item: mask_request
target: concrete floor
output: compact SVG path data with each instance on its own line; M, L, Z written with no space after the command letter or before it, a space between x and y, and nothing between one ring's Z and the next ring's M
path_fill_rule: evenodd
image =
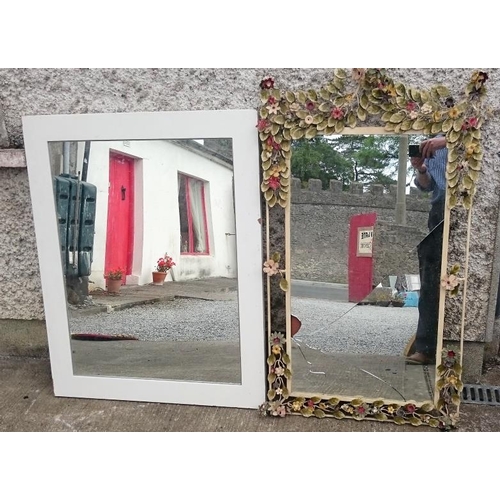
M131 431L140 432L313 432L440 432L428 427L398 426L394 424L364 421L306 418L295 416L283 418L263 417L255 410L155 403L146 403L54 397L48 354L40 339L34 339L29 330L22 335L3 336L9 341L0 344L0 432L127 432ZM482 405L462 404L461 409L460 427L454 432L475 432L479 431L500 432L500 407ZM317 374L311 374L309 364L300 361L301 355L294 352L296 384L300 384L301 377L308 382L317 379ZM93 342L77 341L80 350L110 349L111 345L122 342ZM128 307L127 301L134 300L125 292L121 297L114 297L112 307ZM143 300L157 300L151 294L158 293L145 286L143 292ZM236 356L237 350L235 346L225 346L224 351ZM392 373L391 384L398 380L404 383L400 373ZM377 384L380 390L386 390L387 386L373 378L372 383ZM326 366L322 360L314 360L314 366ZM112 370L107 364L98 366L98 370ZM222 282L219 293L227 293ZM369 371L374 370L373 366L363 365ZM235 376L236 370L223 376ZM127 341L122 344L132 345L135 341ZM109 307L109 303L95 307ZM196 349L190 353L196 358ZM185 345L186 350L196 347ZM359 372L360 376L364 379L364 372ZM214 346L220 352L220 345ZM98 365L98 358L94 362Z
M399 426L387 423L347 420L305 418L298 416L289 416L285 418L263 417L255 410L153 403L146 403L54 397L49 362L48 358L38 359L18 357L0 357L0 432L436 432L440 432L430 427ZM454 432L500 432L500 408L468 404L461 407L460 427Z

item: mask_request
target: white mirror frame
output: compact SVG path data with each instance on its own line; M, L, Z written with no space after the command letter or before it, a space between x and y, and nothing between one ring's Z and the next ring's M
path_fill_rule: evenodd
M229 110L225 111L184 111L172 112L33 116L23 117L23 130L39 261L54 392L56 396L246 408L258 408L265 398L265 344L262 269L261 201L259 169L258 136L256 132L257 110ZM241 384L233 384L95 376L76 376L73 372L67 304L60 254L48 143L67 141L159 140L160 139L232 138L233 148L237 259L241 365Z

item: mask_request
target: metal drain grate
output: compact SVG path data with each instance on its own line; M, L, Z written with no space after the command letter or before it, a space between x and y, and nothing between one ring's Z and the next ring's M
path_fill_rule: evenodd
M466 403L487 405L500 406L500 387L469 384L465 384L462 393L462 402Z

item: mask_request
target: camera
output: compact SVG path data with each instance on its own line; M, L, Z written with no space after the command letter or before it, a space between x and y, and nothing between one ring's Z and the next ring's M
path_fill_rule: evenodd
M409 157L412 158L420 158L421 156L420 146L418 145L409 145Z

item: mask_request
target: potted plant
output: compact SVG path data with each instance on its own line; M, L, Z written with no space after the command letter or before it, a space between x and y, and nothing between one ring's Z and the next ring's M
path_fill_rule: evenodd
M176 265L172 258L166 252L165 255L158 260L156 266L156 270L152 272L153 284L158 285L163 285L166 278L168 272L172 267Z
M108 293L119 293L122 282L123 275L124 271L120 268L116 268L109 271L105 276L106 282L106 286Z

